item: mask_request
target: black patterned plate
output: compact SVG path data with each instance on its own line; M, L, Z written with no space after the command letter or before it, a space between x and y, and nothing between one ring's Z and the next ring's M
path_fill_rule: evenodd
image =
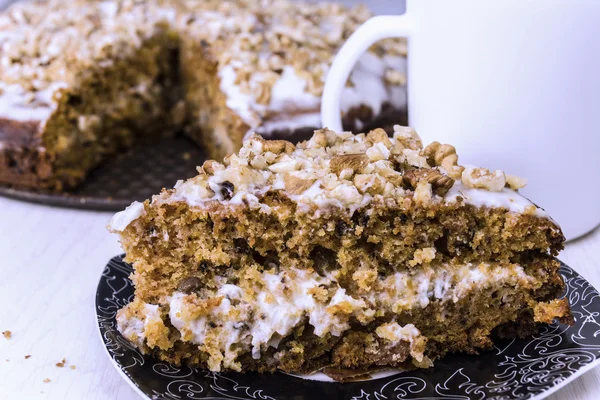
M265 400L338 399L367 400L402 399L491 399L498 400L521 399L539 399L545 397L600 363L600 294L586 280L566 265L561 265L561 272L567 283L566 295L569 299L575 319L575 326L555 324L542 327L536 335L522 340L518 339L497 343L495 349L476 356L472 355L454 354L437 361L432 369L396 373L386 377L361 382L337 383L310 380L281 373L262 375L258 374L218 373L187 367L175 367L143 355L116 331L116 311L133 299L133 286L128 277L132 271L131 266L122 261L122 256L117 256L110 261L104 270L97 289L96 308L100 334L113 363L141 395L154 399L232 399Z

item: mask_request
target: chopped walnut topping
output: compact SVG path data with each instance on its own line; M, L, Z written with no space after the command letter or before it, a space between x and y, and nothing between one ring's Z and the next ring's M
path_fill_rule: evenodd
M274 211L270 204L264 204L260 201L267 192L278 192L296 202L301 212L312 212L320 208L341 207L355 210L373 201L384 201L390 204L399 204L405 201L426 205L440 203L457 181L451 176L464 168L458 164L455 147L435 142L422 149L421 140L413 129L396 127L393 138L389 138L383 130L376 129L366 134L336 133L328 129L318 130L310 140L293 145L283 140L266 140L255 134L245 142L239 153L228 156L222 164L213 161L204 163L198 176L176 184L173 192L167 191L158 197L168 201L170 193L176 201L183 200L194 206L210 201L228 202L232 204L244 204L267 213ZM462 174L461 179L463 186L499 192L511 178L507 179L502 171L491 172L482 168L467 168ZM457 203L467 203L462 196L455 196Z
M209 175L214 175L216 171L225 169L224 168L224 166L216 161L212 160L208 160L203 163L203 164L201 168L203 172Z
M295 146L291 143L287 141L283 140L266 140L261 137L257 135L253 135L252 139L261 143L263 152L270 152L276 154L284 153L288 154L293 152L295 150Z
M410 169L406 171L403 177L404 183L408 185L410 189L415 189L420 181L424 180L432 185L432 190L436 195L443 196L447 193L454 184L454 180L448 176L444 175L437 170L433 169L420 168L418 169Z
M289 175L285 182L285 188L289 193L293 195L297 195L302 193L312 186L316 179L305 179L299 178L293 175Z
M466 168L462 174L462 182L466 187L473 188L480 188L497 192L502 191L506 184L506 180L504 172L497 170L492 172L484 168Z
M394 138L397 142L401 143L404 147L413 150L422 150L423 146L421 139L418 135L415 130L411 128L398 125L393 125L394 133Z
M330 169L334 172L338 174L342 171L346 169L351 169L354 173L359 172L369 163L369 159L366 154L344 154L342 155L337 155L332 158L330 164Z
M380 143L375 143L372 147L368 148L366 152L367 157L372 161L386 160L390 157L390 152L384 144Z
M392 147L392 143L389 138L387 134L383 129L379 128L378 128L369 132L366 136L366 140L374 144L379 143L383 144L388 150Z
M505 174L506 180L506 182L509 187L515 190L517 190L525 187L527 183L527 179L512 175Z
M461 178L464 167L458 165L458 157L456 153L456 149L452 145L444 144L434 141L425 148L423 152L430 166L441 166L447 172L449 176L456 180Z
M426 204L431 202L432 198L432 185L428 182L424 180L419 182L414 192L414 200L419 204Z
M380 194L383 192L386 182L384 178L376 174L359 174L354 177L354 183L355 185L361 193Z
M402 154L396 158L396 159L402 163L405 163L411 166L421 168L427 167L427 162L425 158L420 153L420 151L406 148L402 150Z

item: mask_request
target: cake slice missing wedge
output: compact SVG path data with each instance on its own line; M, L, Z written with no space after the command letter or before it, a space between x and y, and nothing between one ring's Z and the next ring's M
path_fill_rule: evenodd
M436 142L424 147L413 129L396 126L392 139L381 129L358 135L319 129L309 141L294 145L285 141L270 141L254 135L246 141L238 154L227 157L223 164L207 160L197 176L113 216L108 228L119 234L128 261L134 265L135 300L117 313L119 331L141 350L171 363L188 363L213 370L311 372L322 368L363 370L384 367L427 367L448 352L460 351L474 353L491 347L495 336L525 336L535 331L536 323L551 323L555 318L564 323L572 322L567 299L558 299L564 285L555 256L565 241L558 225L542 210L518 193L525 181L502 172L460 167L454 147Z

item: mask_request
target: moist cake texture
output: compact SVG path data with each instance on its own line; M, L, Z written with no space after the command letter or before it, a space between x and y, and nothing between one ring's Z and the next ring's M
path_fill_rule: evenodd
M154 0L143 2L130 0L72 1L67 8L61 0L19 2L0 14L0 183L59 190L76 186L84 179L87 173L111 155L129 147L137 141L168 134L180 129L206 148L212 158L219 159L238 150L249 131L257 131L266 136L290 137L319 126L320 97L328 67L337 49L354 30L371 15L365 7L346 8L332 3L313 4L281 0L237 1ZM348 127L359 127L392 110L404 108L406 97L404 86L405 41L399 39L383 41L366 53L351 76L344 94L343 115Z
M436 359L455 351L474 353L492 347L494 337L528 335L535 331L537 323L572 322L567 299L557 299L565 284L558 273L559 263L554 257L565 241L560 229L546 212L518 193L526 181L499 171L459 166L454 146L433 142L424 148L415 130L395 125L392 138L379 128L366 134L338 133L325 129L316 131L310 140L295 145L284 140L267 140L257 134L249 136L238 153L225 158L224 162L206 161L195 178L180 182L143 203L137 202L112 218L108 227L119 235L128 260L134 267L135 300L117 313L119 331L140 349L168 362L192 364L213 370L311 372L325 368L357 370L385 367L430 367Z

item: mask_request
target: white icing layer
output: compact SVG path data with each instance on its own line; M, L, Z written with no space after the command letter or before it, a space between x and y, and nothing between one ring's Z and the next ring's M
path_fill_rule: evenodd
M43 123L47 120L56 108L56 103L53 97L60 89L65 87L66 84L58 82L52 84L46 88L37 92L27 91L19 85L14 84L8 85L0 82L0 118L4 118L19 121L39 121Z
M145 215L146 213L144 206L144 204L137 201L135 201L124 210L117 213L112 217L108 224L108 229L113 232L121 232L125 230L130 223L134 221L140 217Z
M311 270L292 269L279 272L273 270L260 273L252 282L241 285L224 284L213 294L209 294L210 300L176 291L169 299L170 321L181 333L183 339L194 342L210 353L214 353L215 341L224 356L223 366L236 369L234 361L238 353L230 348L233 343L241 343L251 347L254 358L260 358L261 352L270 346L277 347L281 338L291 334L293 328L306 321L314 327L314 333L320 337L328 333L338 337L349 328L350 317L364 324L371 323L377 310L387 313L398 313L426 307L432 302L456 302L470 294L474 290L483 290L499 285L506 285L533 288L539 287L539 281L528 275L519 265L469 264L451 267L447 265L425 266L415 271L398 272L383 280L376 279L368 290L355 297L351 296L336 282L337 270L325 277ZM392 342L402 340L412 341L419 334L417 329L410 325L403 327L390 324L381 327L379 334ZM215 299L220 299L217 305Z
M249 132L255 131L267 136L271 132L278 130L294 130L300 128L320 126L320 98L308 92L307 81L299 76L291 66L285 66L279 78L271 89L270 101L268 105L258 103L252 94L244 92L236 83L236 68L241 67L241 63L224 65L219 71L220 87L227 97L226 103L250 128ZM385 56L381 58L368 51L360 58L350 77L351 86L345 87L342 96L342 112L365 105L372 109L374 115L380 113L382 105L387 102L397 108L406 108L406 87L387 85L384 78L385 71L389 68L399 71L406 71L405 58L397 56ZM260 74L254 74L249 83L251 89L261 78ZM323 65L324 76L326 76L327 66ZM273 115L275 119L270 119L268 115ZM290 117L281 117L292 113Z
M341 99L341 106L342 112L346 112L351 109L364 104L371 108L374 116L380 113L382 105L387 102L398 108L405 108L407 99L406 88L399 86L391 86L387 84L384 79L384 73L387 68L393 68L394 70L406 72L406 58L397 56L384 56L382 59L369 51L361 56L350 76L350 80L354 86L344 88Z
M481 189L468 188L457 181L446 195L444 200L448 203L452 203L456 202L458 196L462 197L466 203L479 207L504 208L515 213L523 213L527 207L535 206L535 215L542 217L549 217L546 211L534 205L531 201L514 190L509 188L503 188L501 192L497 192Z
M220 87L226 96L227 98L226 103L227 107L234 111L243 121L251 127L259 126L260 118L257 112L264 113L265 107L257 103L254 97L249 93L244 93L239 86L235 83L237 77L235 68L236 64L230 64L225 66L219 70L218 75L220 79Z
M320 98L312 94L307 91L307 82L298 76L292 67L285 66L281 75L271 90L271 98L268 110L280 113L285 112L318 111L320 106Z

